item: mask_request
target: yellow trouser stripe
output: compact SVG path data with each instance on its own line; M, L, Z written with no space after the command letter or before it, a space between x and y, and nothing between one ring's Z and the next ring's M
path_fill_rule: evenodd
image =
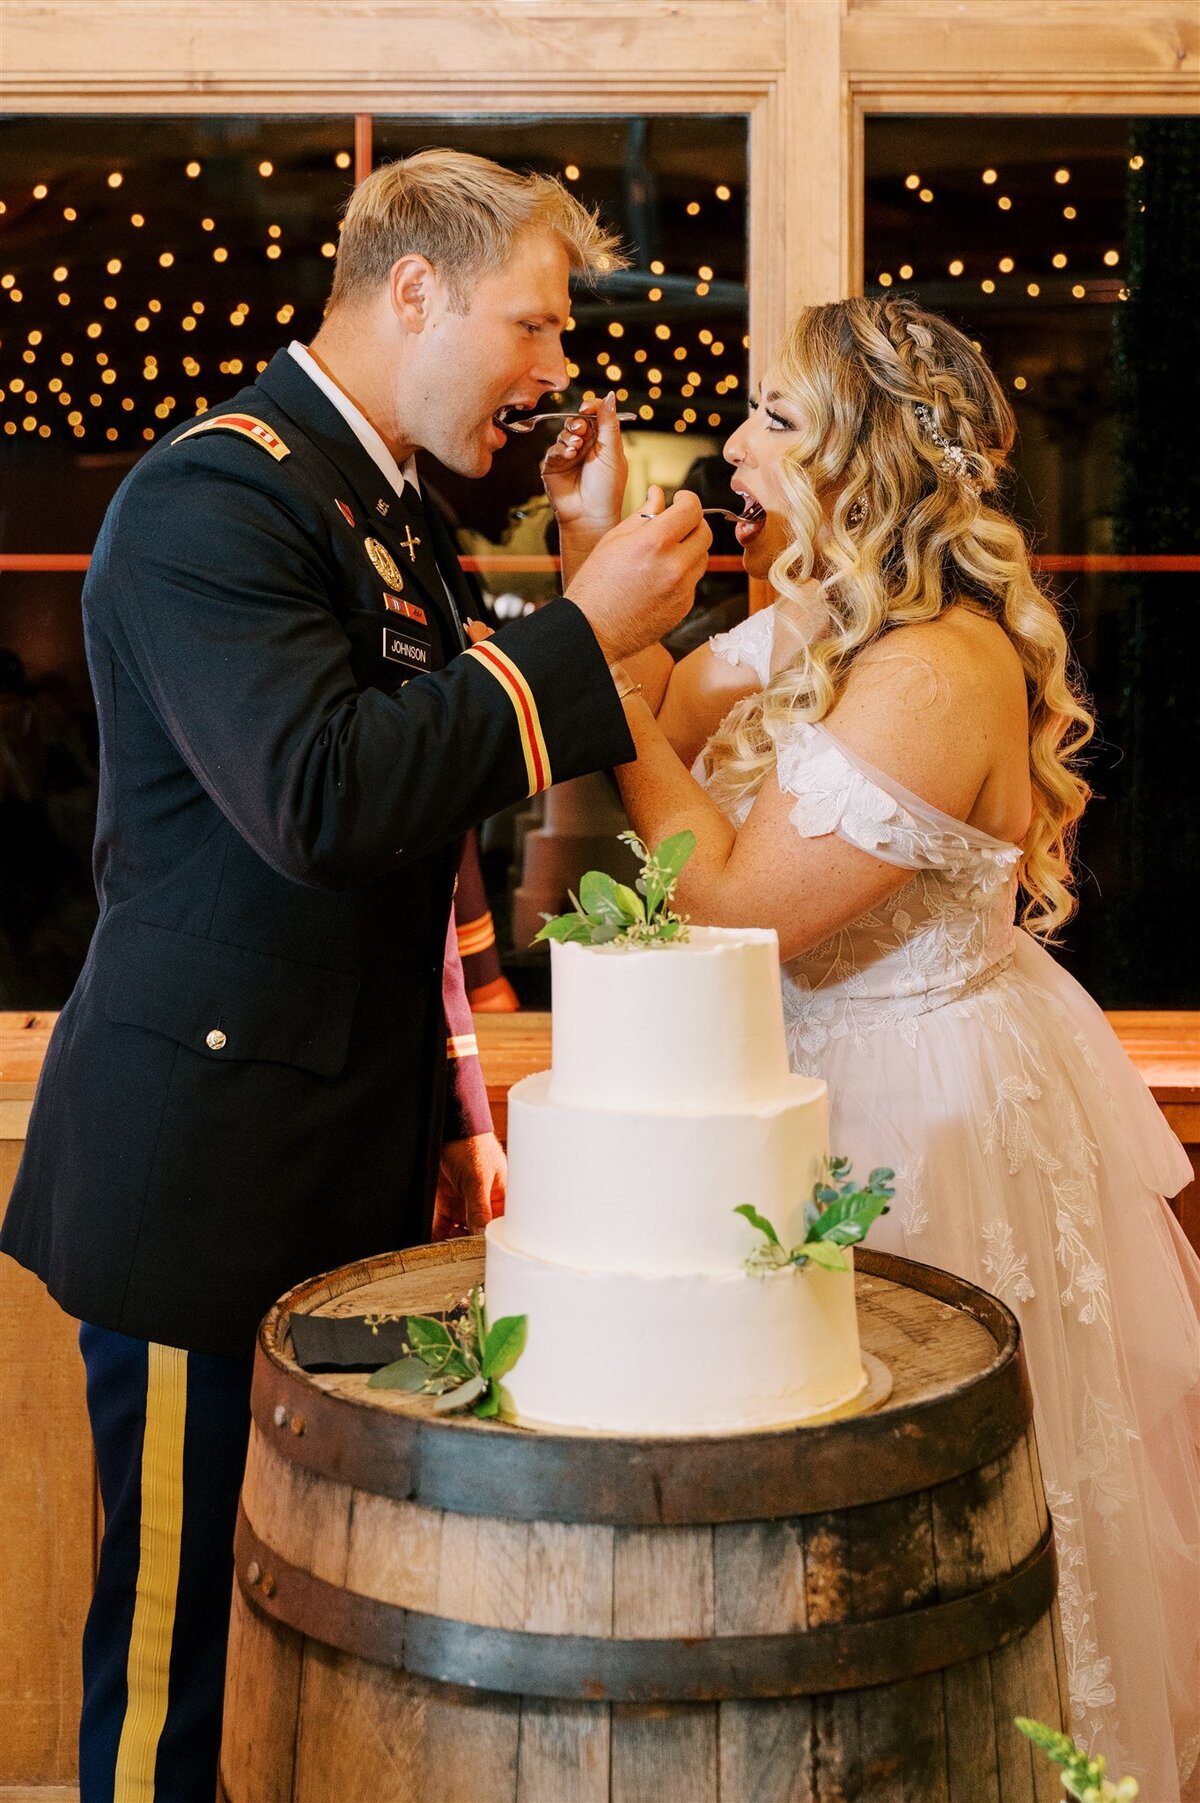
M449 1059L477 1056L479 1049L476 1035L472 1033L450 1036L447 1041L447 1055Z
M154 1803L156 1757L168 1706L168 1683L178 1585L183 1507L183 1460L188 1354L178 1349L150 1342L148 1349L148 1379L141 1477L140 1551L135 1605L127 1664L127 1703L116 1763L114 1803Z

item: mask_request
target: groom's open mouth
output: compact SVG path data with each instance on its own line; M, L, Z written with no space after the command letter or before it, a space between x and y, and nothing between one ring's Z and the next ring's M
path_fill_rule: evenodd
M734 492L741 498L743 505L743 517L735 526L734 530L738 543L744 547L754 539L762 529L767 517L766 511L756 499L746 491L735 488Z

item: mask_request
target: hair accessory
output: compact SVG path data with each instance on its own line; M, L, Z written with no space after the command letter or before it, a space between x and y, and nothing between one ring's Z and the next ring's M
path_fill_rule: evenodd
M914 412L920 426L933 445L943 453L942 464L975 495L980 494L980 484L970 475L966 452L959 441L946 439L937 428L932 407L919 402L914 404Z
M851 504L846 515L846 525L853 529L863 524L867 516L868 510L865 496L859 495Z

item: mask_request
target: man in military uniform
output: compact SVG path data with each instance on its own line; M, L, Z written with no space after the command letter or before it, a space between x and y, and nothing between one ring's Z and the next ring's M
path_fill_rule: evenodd
M479 1227L501 1178L497 1150L463 1096L473 1048L454 951L444 996L452 887L460 837L472 823L554 782L626 760L633 751L612 666L686 614L710 539L693 496L603 537L560 598L480 643L468 643L454 542L421 493L412 453L424 447L462 475L483 476L506 439L496 414L564 387L569 272L611 265L613 242L558 184L449 152L429 152L375 172L348 205L330 309L313 346L280 351L254 384L157 445L126 479L108 511L84 589L84 625L100 730L102 773L95 862L101 914L85 967L54 1033L1 1243L79 1320L106 1521L97 1588L85 1636L81 1803L212 1803L236 1505L247 1432L250 1357L257 1320L280 1293L308 1274L426 1237L440 1167L442 1215ZM586 526L589 449L576 440L575 519Z

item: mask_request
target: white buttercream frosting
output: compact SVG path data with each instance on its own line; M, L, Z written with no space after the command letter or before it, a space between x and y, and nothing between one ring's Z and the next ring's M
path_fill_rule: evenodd
M692 928L687 942L645 947L552 944L553 1030L551 1095L554 1102L584 1108L632 1108L692 1114L786 1096L790 1077L784 1035L777 937L772 930Z

